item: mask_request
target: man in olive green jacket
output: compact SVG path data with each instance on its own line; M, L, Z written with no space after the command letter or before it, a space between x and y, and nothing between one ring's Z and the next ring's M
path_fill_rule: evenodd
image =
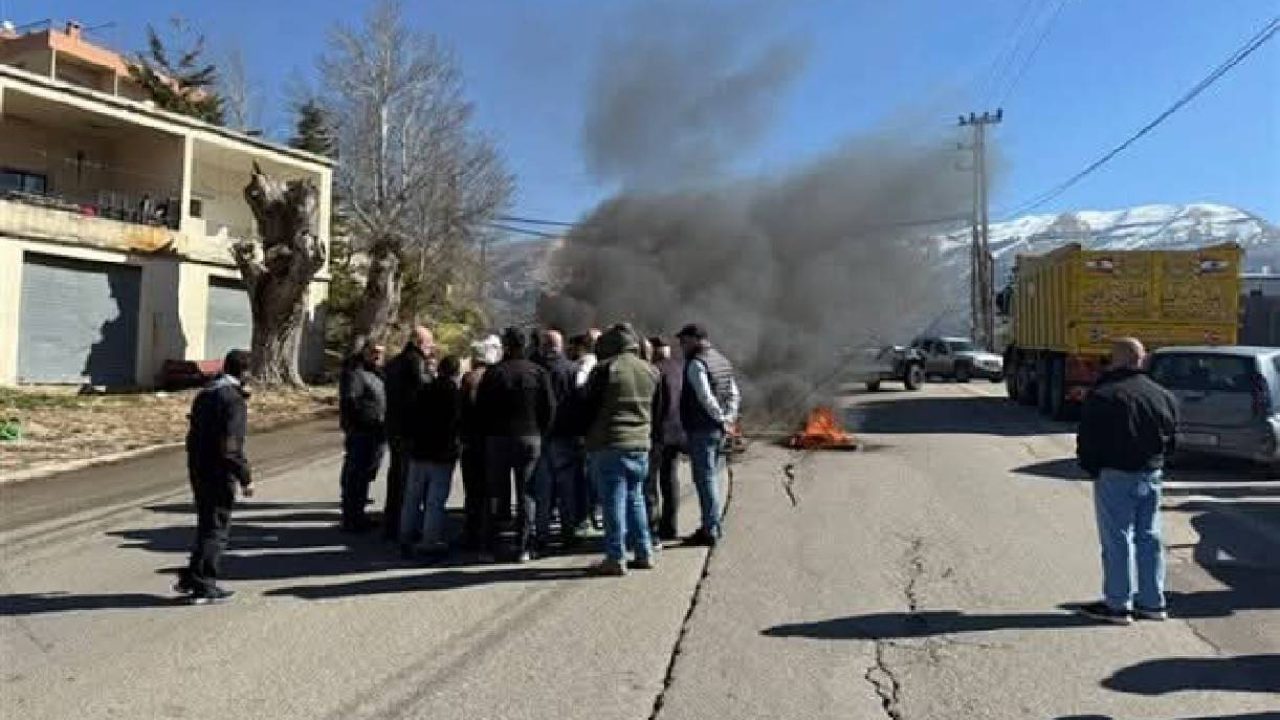
M591 477L598 490L603 510L606 558L591 570L598 575L626 575L626 544L630 543L636 554L629 567L650 570L655 564L643 491L643 486L648 473L648 457L651 439L651 425L658 396L658 377L650 364L641 358L639 337L628 324L618 324L606 331L597 342L598 362L587 383L585 408L586 446Z

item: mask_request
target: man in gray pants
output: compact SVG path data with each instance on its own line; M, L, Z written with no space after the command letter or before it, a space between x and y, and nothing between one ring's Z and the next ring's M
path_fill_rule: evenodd
M477 393L477 413L485 432L485 464L491 498L502 497L501 489L514 481L518 505L516 561L523 562L530 560L538 549L535 545L536 489L532 478L541 453L541 440L551 427L555 410L555 401L549 373L528 359L525 335L516 328L508 328L502 334L503 360L485 372ZM494 504L491 500L485 506L482 517L482 537L489 557L496 553L498 537Z

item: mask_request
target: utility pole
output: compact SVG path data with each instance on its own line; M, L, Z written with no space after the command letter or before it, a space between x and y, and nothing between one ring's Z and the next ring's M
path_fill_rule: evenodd
M986 168L986 126L1000 123L1003 118L1003 109L997 109L996 113L984 112L980 115L974 113L959 117L959 126L972 128L973 138L969 148L973 154L974 190L973 194L970 297L972 335L976 343L989 351L995 351L995 321L994 260L989 248L989 227L988 182Z

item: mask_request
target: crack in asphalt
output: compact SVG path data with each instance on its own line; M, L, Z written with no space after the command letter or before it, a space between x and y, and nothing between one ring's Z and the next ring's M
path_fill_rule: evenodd
M886 716L893 720L903 720L904 716L901 708L901 683L885 658L886 649L893 646L891 641L876 640L874 653L875 663L864 673L864 679L872 685L879 697Z
M904 716L901 705L902 683L886 658L888 649L901 649L927 653L931 663L941 662L940 648L951 643L930 638L919 644L908 644L889 639L880 638L874 640L874 664L864 673L864 679L872 685L880 700L886 716L893 720L903 720ZM909 546L904 554L907 576L903 589L903 596L909 613L908 624L924 623L921 613L923 605L918 587L925 573L924 554L925 543L921 536L909 537Z
M794 490L794 485L797 480L796 473L796 462L789 462L783 468L783 473L785 477L782 483L783 489L793 507L798 507L798 498Z
M700 574L691 597L689 606L683 619L675 642L672 648L667 668L663 680L661 689L655 698L648 720L658 720L665 705L666 696L673 683L678 661L683 652L683 645L692 624L692 619L700 601L705 583L710 573L711 562L715 553L715 547L708 548ZM722 519L726 517L732 503L734 480L732 464L726 463L727 482L724 502L721 514Z

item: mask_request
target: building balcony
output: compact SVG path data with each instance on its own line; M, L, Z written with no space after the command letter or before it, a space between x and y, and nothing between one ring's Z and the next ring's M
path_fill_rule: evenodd
M140 210L128 211L93 205L72 203L60 198L38 194L10 191L0 195L0 234L24 238L81 244L107 249L148 253L174 248L177 242L176 215L170 223L154 214L147 219L139 215Z

